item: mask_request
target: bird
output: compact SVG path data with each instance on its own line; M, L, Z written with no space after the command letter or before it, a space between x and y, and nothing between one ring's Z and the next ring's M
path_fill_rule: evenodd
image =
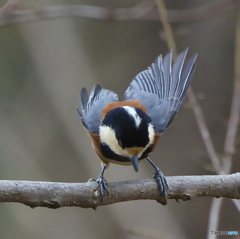
M92 87L89 97L86 88L82 88L80 95L80 101L81 111L77 106L77 111L82 122L83 126L91 138L93 148L101 161L102 170L97 180L99 192L102 201L105 190L109 194L107 182L104 177L104 172L110 163L122 165L132 165L135 171L138 172L138 163L146 159L152 165L155 171L153 177L156 181L160 194L164 199L162 204L167 204L167 193L172 191L165 177L162 172L153 162L149 157L154 150L161 136L174 119L182 106L185 96L195 72L195 66L197 54L194 55L184 64L188 49L188 47L177 56L176 61L172 65L173 52L171 49L164 57L160 54L151 65L145 70L136 75L127 88L124 94L124 100L120 101L118 95L110 90L102 88L97 84Z

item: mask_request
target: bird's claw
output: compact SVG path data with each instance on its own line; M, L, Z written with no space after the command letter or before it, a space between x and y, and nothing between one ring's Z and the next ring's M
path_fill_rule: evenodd
M162 172L159 168L156 168L153 177L156 181L159 189L160 189L160 193L163 194L164 198L164 202L163 203L164 205L167 204L167 192L172 192L166 179Z
M107 186L107 182L103 176L101 174L97 179L96 181L99 185L98 186L94 191L98 190L100 187L100 193L101 201L103 201L104 190L106 190L109 195L108 187Z

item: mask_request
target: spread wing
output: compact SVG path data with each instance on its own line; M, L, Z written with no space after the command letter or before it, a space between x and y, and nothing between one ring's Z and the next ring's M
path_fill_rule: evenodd
M86 88L82 88L80 95L80 103L82 111L77 107L77 110L80 117L82 121L83 126L89 131L96 134L99 134L99 128L101 120L102 114L102 110L106 107L108 103L116 102L120 100L119 99L118 95L111 91L106 89L102 89L99 85L95 85L92 89L89 98Z
M197 54L191 57L185 66L183 67L184 62L188 49L188 48L181 53L180 53L172 68L172 51L170 50L162 60L162 55L158 56L154 62L144 71L138 74L129 85L124 95L125 100L139 100L147 110L148 113L152 120L155 130L155 132L159 134L165 131L165 130L171 123L181 107L188 88L195 72L195 63L197 56Z

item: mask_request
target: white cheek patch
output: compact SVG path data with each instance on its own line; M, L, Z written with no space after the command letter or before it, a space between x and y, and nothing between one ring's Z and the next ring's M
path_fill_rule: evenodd
M139 128L139 126L142 120L138 114L137 113L135 109L135 108L128 106L123 106L123 107L130 116L134 119L136 127Z
M100 137L101 143L104 143L109 146L110 149L115 153L119 155L124 156L130 158L134 156L134 155L138 155L140 157L143 152L146 149L144 148L135 147L131 148L127 148L123 149L118 143L118 140L116 139L116 135L114 130L111 127L103 125L104 126L100 126L99 131L100 129Z
M149 139L149 143L148 143L147 147L152 144L153 144L154 140L154 138L155 134L153 125L150 123L148 126L148 130L149 136L148 134Z
M99 129L100 137L101 142L107 144L113 152L120 155L127 156L123 149L122 149L118 143L118 140L116 139L116 135L114 130L110 127L105 125L102 126L102 124Z
M148 132L149 142L140 154L141 155L138 155L140 158L141 156L148 147L154 143L154 138L155 134L153 125L150 123L148 126Z

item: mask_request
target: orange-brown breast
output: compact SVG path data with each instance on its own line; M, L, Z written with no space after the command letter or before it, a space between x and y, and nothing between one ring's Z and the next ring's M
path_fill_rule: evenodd
M115 102L107 104L106 108L102 111L102 120L108 112L116 108L126 106L130 106L135 107L140 109L147 114L147 110L146 109L140 102L136 100L131 100L133 101L127 101Z
M87 131L89 134L91 138L92 145L95 151L101 160L101 161L107 165L108 165L109 162L108 161L105 157L104 158L101 152L100 145L100 136L97 134L95 134L89 131Z
M158 141L162 134L156 134L155 132L153 146L152 145L152 150L153 152L155 148L158 142Z

